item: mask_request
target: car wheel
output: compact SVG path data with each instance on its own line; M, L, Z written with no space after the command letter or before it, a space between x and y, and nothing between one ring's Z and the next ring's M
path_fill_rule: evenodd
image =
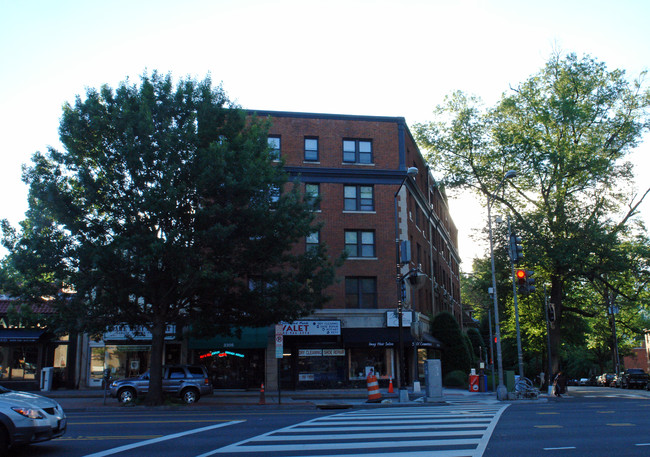
M191 404L196 402L199 400L200 396L199 392L197 390L190 388L186 389L181 392L181 397L184 403L187 404Z
M119 402L124 403L129 403L135 400L135 399L137 395L135 390L131 388L126 388L121 390L120 390L117 397Z

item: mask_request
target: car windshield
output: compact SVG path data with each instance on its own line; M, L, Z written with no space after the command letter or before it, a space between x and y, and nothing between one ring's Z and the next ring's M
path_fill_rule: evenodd
M3 394L11 392L11 390L6 388L2 386L0 386L0 394Z

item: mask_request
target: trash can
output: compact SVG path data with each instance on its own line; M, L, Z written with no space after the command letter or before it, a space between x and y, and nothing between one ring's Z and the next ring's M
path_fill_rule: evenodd
M469 391L472 392L479 392L479 375L469 375Z
M52 385L54 373L54 367L46 367L41 369L40 386L41 391L52 391Z

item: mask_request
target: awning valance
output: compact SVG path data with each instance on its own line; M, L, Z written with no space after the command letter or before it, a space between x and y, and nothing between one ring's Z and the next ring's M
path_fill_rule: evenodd
M267 327L261 328L241 328L241 337L234 336L218 336L208 339L198 339L190 338L188 343L189 349L204 349L208 350L234 348L241 349L266 348L268 344L269 331Z
M9 328L2 328L0 331L0 343L27 342L36 342L40 340L47 331L40 329L31 329Z
M342 328L342 340L347 346L356 347L397 347L399 342L399 328L389 328ZM423 334L423 341L418 341L413 338L409 328L403 328L403 344L406 346L426 347L440 349L442 346L441 342L432 336L427 334Z

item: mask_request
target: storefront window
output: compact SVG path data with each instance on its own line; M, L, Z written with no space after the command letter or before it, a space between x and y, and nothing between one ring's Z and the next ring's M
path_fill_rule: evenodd
M91 381L94 381L94 383L100 383L103 376L103 372L105 364L105 347L91 347L91 366L90 373Z
M35 380L38 361L38 347L35 345L18 345L16 346L3 347L0 355L1 379L20 380Z
M259 388L264 381L264 349L238 349L234 348L226 350L225 349L215 350L194 350L193 359L206 366L214 388L219 389L248 388Z
M322 388L335 387L341 384L345 381L346 362L345 353L345 349L300 349L298 360L298 380L301 386L312 388Z
M111 373L112 378L124 378L137 376L145 372L149 369L150 361L150 345L108 345L101 347L91 347L91 379L101 382L105 368L109 368Z
M379 379L386 379L395 377L392 361L393 353L393 349L387 348L367 347L369 348L352 348L348 349L349 359L349 380L362 380L366 379L367 374L370 368Z

